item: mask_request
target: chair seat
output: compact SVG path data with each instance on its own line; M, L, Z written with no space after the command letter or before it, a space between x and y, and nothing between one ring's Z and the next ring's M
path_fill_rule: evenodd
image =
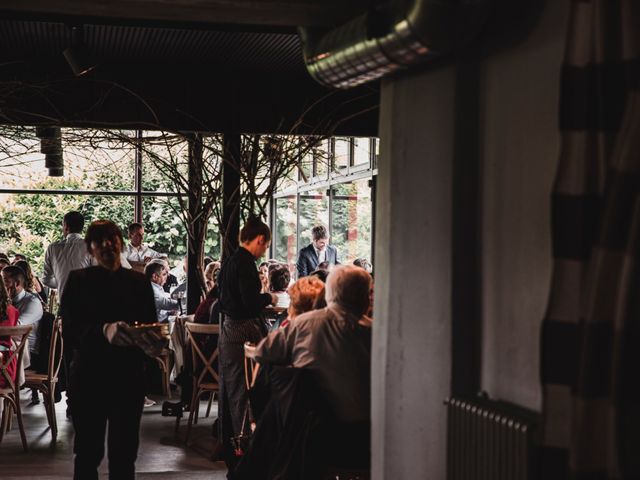
M219 385L216 383L211 383L213 382L209 383L203 383L199 385L199 388L202 390L219 390Z

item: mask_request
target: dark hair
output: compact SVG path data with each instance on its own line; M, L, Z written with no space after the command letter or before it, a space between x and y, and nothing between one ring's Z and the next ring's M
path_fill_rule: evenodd
M215 261L214 260L214 259L208 256L205 256L203 259L203 266L205 267L209 264Z
M329 273L327 270L320 269L313 271L310 275L310 276L314 276L321 280L325 284Z
M124 245L124 241L121 229L113 222L109 220L97 220L92 222L88 228L85 237L85 242L88 252L92 255L91 242L101 243L105 239L109 238L111 239L116 237L120 239L122 245Z
M268 261L264 261L260 263L259 268L260 270L263 267L269 267L270 263Z
M240 232L240 243L248 242L253 240L260 235L264 236L266 241L271 241L271 232L268 226L257 217L250 216L243 227Z
M141 223L137 222L134 222L128 225L128 233L129 235L133 233L135 230L143 228L143 226Z
M7 254L5 253L0 252L0 259L4 259L8 261L9 261L9 258Z
M164 262L160 261L153 260L146 264L144 269L144 273L148 280L150 280L154 274L160 274L165 267Z
M372 265L367 259L363 258L358 258L353 261L353 265L360 267L364 269L368 272L370 273L372 269Z
M64 224L66 224L68 228L71 233L80 233L84 226L84 221L85 223L84 217L80 212L76 211L71 211L64 215L63 220Z
M33 292L34 288L34 278L31 267L27 261L23 260L19 260L13 264L24 272L25 277L24 288L28 291Z
M281 267L273 269L269 272L270 291L285 291L289 285L290 279L290 273L288 268Z
M24 288L26 285L26 275L23 270L19 267L14 265L10 265L1 270L4 274L12 278L13 280L19 282Z
M15 253L14 256L14 262L17 262L21 260L24 261L28 260L27 259L25 255L19 253Z
M318 225L312 228L312 236L313 240L317 240L324 239L328 238L328 233L326 228L322 225Z
M317 267L317 270L323 270L328 271L330 267L330 263L328 261L324 261L324 262L319 263Z

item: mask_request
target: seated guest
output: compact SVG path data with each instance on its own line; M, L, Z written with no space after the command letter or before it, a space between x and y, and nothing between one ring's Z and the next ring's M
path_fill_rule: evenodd
M11 304L8 293L3 280L3 278L0 274L0 326L5 327L12 327L17 325L19 314L18 310L13 306ZM11 347L11 339L8 337L0 337L0 349L5 350L9 350ZM16 360L14 357L12 364L7 367L8 373L13 382L15 381L16 375ZM6 385L6 380L0 375L0 388L5 387Z
M10 263L8 259L1 257L0 258L0 270L1 270L10 265Z
M204 271L204 275L206 286L207 292L214 288L216 281L216 276L219 271L221 266L220 262L212 261L205 267Z
M278 299L275 307L288 308L290 303L289 296L286 291L290 282L290 274L288 269L281 266L280 267L270 270L269 283L271 292L276 295L277 299Z
M153 288L155 306L157 314L158 322L166 322L169 315L176 313L179 308L179 301L171 298L170 295L163 290L163 286L167 279L168 273L168 266L165 260L156 259L149 262L145 267L145 275L150 282Z
M365 315L369 307L371 283L371 276L361 268L353 266L338 266L330 273L326 286L326 308L305 313L299 316L285 328L274 331L259 343L255 350L255 359L260 363L287 365L312 371L339 421L363 421L369 419L369 380L372 320Z
M143 243L144 235L144 226L136 221L128 226L128 233L129 243L124 252L126 259L134 269L139 271L144 269L144 265L153 259L166 257L152 249L146 244Z
M19 260L13 264L22 269L26 277L26 281L25 288L28 292L33 293L38 295L42 301L46 304L47 300L47 293L44 287L38 278L33 273L31 268L29 264L26 260Z
M21 268L14 266L7 266L2 270L2 274L12 305L20 312L19 321L19 325L32 325L32 330L29 335L29 348L32 353L37 354L35 347L36 347L38 324L43 315L44 310L41 301L37 295L29 292L25 289L26 283L26 276Z
M280 326L284 328L294 319L301 314L315 309L314 306L320 296L324 296L324 283L314 276L307 276L298 280L288 289L288 293L290 301L288 308L288 317L281 322Z
M366 469L369 460L371 319L365 315L369 305L370 275L361 268L353 266L338 266L329 275L326 290L327 308L300 314L286 327L270 333L253 351L249 350L246 355L255 358L268 371L262 376L268 379L270 398L259 417L250 451L234 471L232 478L239 480L259 480L275 478L304 478L308 480L326 479L327 465L346 465ZM298 282L291 289L292 305L296 296L294 291ZM311 279L320 288L319 280ZM314 296L309 296L307 307Z
M363 258L356 258L353 263L354 265L364 269L369 273L373 272L372 271L372 265L367 259Z

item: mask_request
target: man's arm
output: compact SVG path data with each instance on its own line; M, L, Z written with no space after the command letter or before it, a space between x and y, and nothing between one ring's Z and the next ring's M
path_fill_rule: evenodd
M54 272L53 268L52 251L51 245L50 244L46 251L45 256L43 274L41 280L43 284L51 288L56 289L58 288L58 284Z
M155 305L158 310L175 310L179 308L179 300L175 300L167 296L160 294L154 291Z

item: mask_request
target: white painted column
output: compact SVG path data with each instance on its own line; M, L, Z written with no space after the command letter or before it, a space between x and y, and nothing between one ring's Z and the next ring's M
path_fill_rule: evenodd
M444 480L446 476L446 412L442 402L449 393L451 370L451 255L452 171L454 144L455 72L454 68L441 68L431 72L413 73L398 79L385 80L382 87L380 126L381 147L380 151L377 202L375 313L373 342L372 405L372 468L374 480Z

